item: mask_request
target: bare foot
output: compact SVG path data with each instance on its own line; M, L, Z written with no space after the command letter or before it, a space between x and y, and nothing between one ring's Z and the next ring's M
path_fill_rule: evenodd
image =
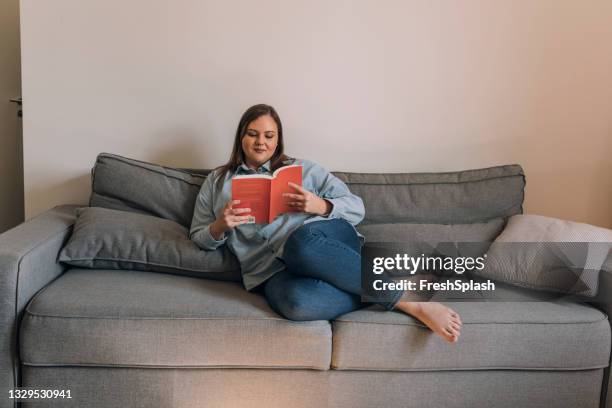
M435 333L439 335L447 341L453 343L457 341L460 335L462 324L460 317L455 311L440 303L436 302L411 302L401 301L394 307L420 320Z

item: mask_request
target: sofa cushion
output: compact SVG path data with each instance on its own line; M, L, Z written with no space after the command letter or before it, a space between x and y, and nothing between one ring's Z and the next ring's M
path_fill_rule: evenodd
M506 224L505 219L497 218L482 223L460 224L450 224L390 223L382 223L358 225L357 229L366 239L366 247L389 248L416 258L421 255L444 256L467 256L476 257L484 255L490 245L501 232Z
M366 245L393 248L412 256L427 255L460 256L482 257L491 243L503 229L507 218L512 215L522 213L525 180L522 168L518 165L508 165L481 169L442 173L356 173L334 172L353 192L362 198L366 209L365 218L357 228L365 238Z
M196 198L209 170L193 171L162 166L107 153L100 153L97 158L92 173L92 192L90 198L89 205L93 207L102 207L153 215L175 221L184 226L190 226L192 219Z
M357 195L363 199L367 214L362 224L407 222L411 223L456 224L482 223L497 218L504 218L522 212L525 180L522 168L518 165L507 165L488 168L453 172L427 173L361 173L333 172ZM92 193L88 205L150 214L175 221L188 227L191 223L196 197L210 169L188 169L172 168L102 152L97 158L92 174Z
M141 367L227 367L328 369L331 355L331 327L328 321L295 322L283 319L270 309L264 297L244 290L239 284L163 274L120 270L95 270L71 269L36 295L26 308L20 332L21 358L23 364L54 366L67 365Z
M373 306L341 316L333 322L333 344L332 367L341 370L382 370L405 371L440 370L518 369L537 370L579 370L608 367L610 354L610 326L606 315L591 306L561 299L547 301L546 294L509 287L499 284L496 288L496 296L504 299L503 291L508 291L508 297L517 301L463 302L444 302L460 314L463 324L460 340L451 346L417 320L398 311L385 312L378 306Z
M592 297L597 294L600 270L605 267L606 260L612 253L612 230L586 224L537 215L517 215L510 218L507 226L492 244L488 252L488 257L484 270L475 272L480 276L528 288L575 294Z
M72 236L59 254L59 261L76 266L101 269L130 269L163 272L222 280L241 281L240 266L234 255L224 246L213 251L203 251L189 238L187 229L176 222L157 217L117 210L94 207L77 208L77 218Z
M484 222L497 218L504 218L521 213L524 195L525 177L520 165L506 165L488 168L444 173L357 173L335 172L334 174L347 184L351 191L363 199L366 211L363 224L380 223L420 223L443 224L464 224Z
M412 242L426 244L433 247L442 242L492 242L503 231L505 224L504 219L496 218L487 222L466 224L432 224L410 223L382 223L358 225L357 230L367 237L368 241L377 242Z

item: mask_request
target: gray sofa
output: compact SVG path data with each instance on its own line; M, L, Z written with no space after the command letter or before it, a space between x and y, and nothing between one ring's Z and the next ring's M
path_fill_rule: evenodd
M75 220L76 205L57 206L0 236L0 383L2 387L1 407L14 407L7 390L18 388L70 390L72 399L25 400L21 406L130 407L575 407L612 407L612 397L606 402L611 339L605 295L585 304L562 299L542 300L541 293L499 285L501 291L509 291L523 300L512 302L451 302L450 306L461 314L464 325L459 343L448 345L412 317L372 305L330 321L293 322L274 314L261 295L244 291L240 283L162 273L115 269L85 269L58 262L58 254L70 236ZM405 225L429 231L452 224L454 232L474 223L487 224L522 212L524 177L521 166L505 166L468 172L405 175L337 173L365 201L367 216L362 229L367 237ZM606 276L602 276L602 293L611 286ZM101 188L94 183L92 197L99 199Z

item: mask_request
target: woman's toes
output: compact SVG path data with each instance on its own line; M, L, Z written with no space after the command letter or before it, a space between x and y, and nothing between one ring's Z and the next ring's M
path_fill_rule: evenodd
M458 313L451 309L450 315L453 321L454 320L459 321L461 324L461 319Z
M443 331L443 338L448 341L451 342L452 342L456 341L457 337L452 331L451 329L447 328L446 327Z
M461 325L456 323L457 322L451 322L451 327L455 329L458 332L460 332L461 328Z
M447 327L444 331L445 336L444 337L447 341L451 342L455 342L458 340L459 336L459 335L454 329Z

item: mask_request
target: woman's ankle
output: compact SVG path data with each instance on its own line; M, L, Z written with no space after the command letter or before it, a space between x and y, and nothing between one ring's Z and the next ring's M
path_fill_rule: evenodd
M419 302L399 301L394 308L402 311L410 315L418 315L421 311L422 313L422 306L421 302Z

